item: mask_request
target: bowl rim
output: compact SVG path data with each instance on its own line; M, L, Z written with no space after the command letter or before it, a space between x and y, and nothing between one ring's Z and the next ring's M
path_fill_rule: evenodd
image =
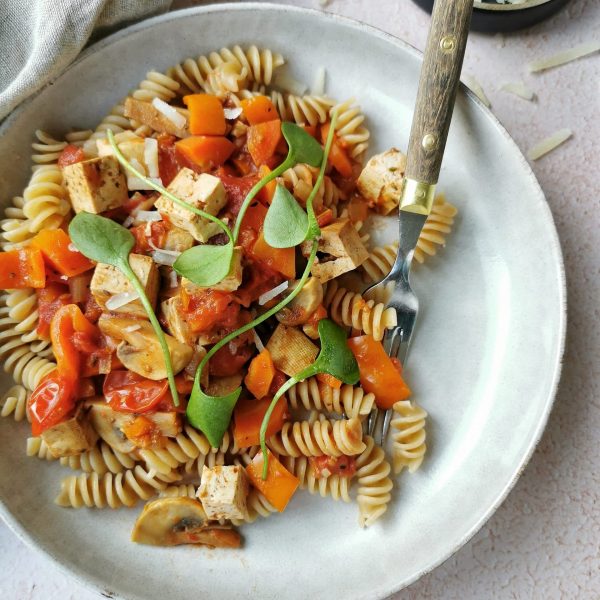
M509 145L537 193L552 241L549 250L555 257L554 263L557 268L559 304L561 308L557 325L558 345L555 362L552 366L552 373L550 390L537 426L521 459L493 502L485 510L477 522L463 534L460 540L442 556L434 558L408 579L398 584L380 586L373 590L379 597L384 598L407 587L445 562L469 541L493 515L506 498L524 471L540 441L547 424L556 396L562 368L566 336L567 296L565 269L561 246L553 216L542 189L519 147L499 120L461 80L460 87L462 92L485 116ZM8 115L0 126L1 137L28 104L48 87L77 65L95 53L134 32L150 29L159 23L187 18L198 15L222 12L273 11L281 13L294 12L339 23L385 40L422 61L423 53L407 42L376 27L352 18L316 9L265 2L239 2L234 4L217 3L170 11L125 27L105 37L89 46L62 72L22 102ZM0 516L17 537L36 552L40 552L58 568L85 588L94 590L107 597L128 600L133 596L125 596L112 590L100 579L88 573L82 568L61 562L44 543L36 539L23 523L13 516L0 497ZM539 4L550 0L531 0Z
M552 2L554 0L525 0L519 4L491 2L484 2L481 0L474 0L474 8L479 10L493 12L513 12L532 8Z

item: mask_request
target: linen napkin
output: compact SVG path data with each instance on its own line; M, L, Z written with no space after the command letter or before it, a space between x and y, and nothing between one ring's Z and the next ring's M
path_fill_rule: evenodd
M171 0L0 0L0 121L21 102L58 76L78 55L90 38L96 39L123 25L164 12L170 7Z

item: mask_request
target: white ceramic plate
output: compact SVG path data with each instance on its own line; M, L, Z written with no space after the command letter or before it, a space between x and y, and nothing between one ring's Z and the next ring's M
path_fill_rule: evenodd
M238 551L213 551L195 548L159 549L131 544L130 529L141 507L130 510L67 510L52 504L63 468L24 456L27 425L4 419L0 426L0 495L4 519L31 545L41 549L71 573L108 594L138 599L191 598L381 598L408 584L452 554L485 522L509 491L537 443L547 419L559 375L565 322L565 299L561 254L551 215L540 188L520 152L496 119L463 88L459 94L439 186L461 211L447 248L415 273L415 286L421 300L422 312L406 373L418 401L429 411L427 459L419 473L399 477L387 516L367 531L357 528L357 507L298 493L283 516L275 516L245 528L245 549ZM405 43L367 26L323 13L278 6L248 4L204 7L171 14L142 23L97 44L53 84L4 123L0 150L1 198L20 192L27 179L30 140L36 127L60 134L72 127L93 127L113 104L128 92L152 68L162 70L183 59L236 43L270 47L287 57L295 78L311 83L318 66L327 67L327 93L341 100L354 95L367 113L373 153L395 145L406 149L420 65L420 55Z

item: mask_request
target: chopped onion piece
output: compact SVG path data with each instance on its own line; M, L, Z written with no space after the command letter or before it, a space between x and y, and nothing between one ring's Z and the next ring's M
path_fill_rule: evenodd
M133 324L135 325L130 325L124 328L123 331L126 332L133 332L138 330L141 329L141 325L139 324Z
M491 108L491 104L479 82L473 77L468 75L464 75L463 78L464 82L467 86L481 101L487 108Z
M137 190L155 190L147 182L135 176L128 176L127 181L128 189L132 191ZM148 179L154 183L162 186L162 179L158 178L149 177Z
M511 93L525 100L532 101L534 97L534 92L530 89L522 82L518 82L510 83L504 83L500 89L507 92Z
M289 285L289 281L285 281L272 289L259 296L258 300L258 304L262 306L280 294L287 289Z
M168 104L162 100L158 98L153 98L152 105L160 112L177 127L181 129L185 128L186 124L186 120L184 116L179 113L176 109Z
M154 138L149 137L144 139L144 161L147 168L147 172L150 177L159 178L158 149L158 141Z
M238 118L240 116L242 112L242 108L240 107L236 107L234 108L225 108L223 109L225 118L227 120L234 120Z
M71 252L78 252L78 249L72 242L68 244L68 250Z
M134 224L134 217L131 215L130 215L126 217L127 218L123 221L122 225L125 229L126 228L132 227L130 226Z
M562 51L548 57L531 62L528 66L530 72L538 72L568 63L598 51L600 50L600 40L579 45L570 49Z
M324 67L319 67L316 72L315 77L312 88L311 93L315 95L321 96L325 94L325 90L326 72Z
M116 310L135 300L139 298L139 294L135 291L130 292L122 292L112 296L107 300L106 304L106 308L110 311Z
M255 329L252 329L253 336L255 345L258 351L261 352L265 349L265 347L257 333Z
M550 152L570 138L572 135L572 131L566 128L557 131L532 147L528 152L528 158L531 160L536 160Z
M160 212L156 211L137 210L135 213L135 220L139 222L152 222L163 221L162 216Z
M307 86L299 82L292 77L287 73L279 73L275 79L275 84L284 90L292 94L300 96L304 94L307 90Z

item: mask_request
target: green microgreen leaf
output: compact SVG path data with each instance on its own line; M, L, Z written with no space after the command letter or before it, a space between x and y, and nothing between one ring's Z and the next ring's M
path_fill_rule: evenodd
M299 163L305 163L316 167L320 165L323 159L323 150L319 144L312 136L299 126L289 122L282 123L282 133L288 144L288 154L285 160L276 168L271 172L263 177L250 191L244 200L238 214L233 233L234 244L237 241L242 222L247 209L254 198L257 194L265 185L279 176L288 169Z
M329 319L322 319L317 326L321 344L321 349L314 363L289 379L278 391L274 396L264 416L260 431L260 443L263 454L263 469L262 478L266 480L268 469L268 457L266 443L266 433L271 415L278 401L286 391L302 380L320 373L327 373L347 384L354 385L359 381L359 370L357 361L348 346L346 333L342 328Z
M199 381L201 371L197 370L196 376L186 415L189 422L204 433L212 447L219 447L231 421L231 416L242 390L241 386L225 396L217 397L208 395L202 390Z
M177 197L163 186L148 177L137 169L127 160L118 147L113 132L109 129L107 132L107 138L118 161L126 169L142 180L153 189L169 199L176 204L198 215L215 223L220 227L230 240L232 240L232 236L231 232L225 223L219 218L193 206Z
M198 286L205 287L214 285L218 283L228 276L231 268L234 247L230 240L226 245L219 246L213 245L203 245L195 246L183 252L176 260L173 265L174 270L180 275L185 277Z
M289 151L288 156L293 158L294 164L301 163L306 163L314 167L320 166L323 159L323 149L316 139L301 127L292 122L284 122L282 125L282 133L288 144Z
M266 242L273 248L291 248L305 241L308 225L308 219L307 215L292 194L284 186L277 184L275 193L264 222L263 229Z
M128 278L138 295L152 325L162 350L170 388L175 406L179 406L179 398L175 382L171 358L166 339L143 286L129 264L129 254L135 243L133 234L115 221L99 215L82 212L75 216L69 225L69 235L76 248L89 259L116 267Z

